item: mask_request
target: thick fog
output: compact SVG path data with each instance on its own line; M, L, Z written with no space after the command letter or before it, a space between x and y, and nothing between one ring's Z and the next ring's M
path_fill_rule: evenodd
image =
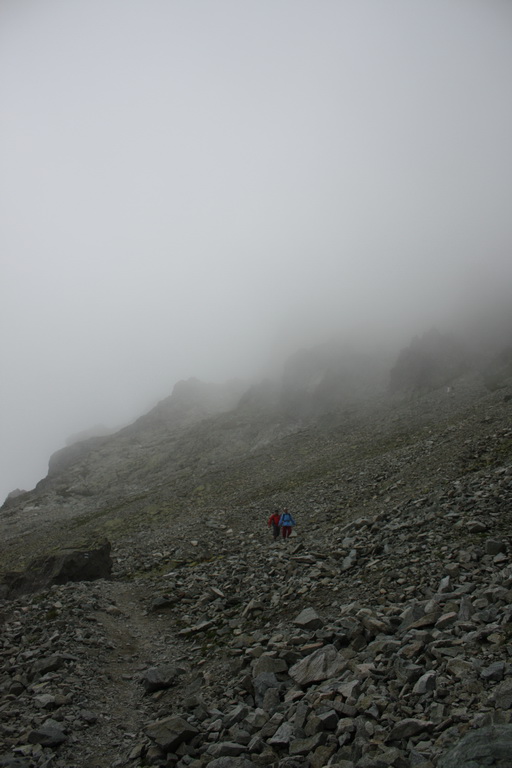
M0 502L14 487L30 488L46 474L48 458L72 434L101 423L111 428L133 420L170 393L176 380L193 376L214 381L236 376L260 376L290 350L332 334L353 335L380 343L381 335L405 340L435 324L442 327L473 306L484 313L498 300L508 299L512 280L512 3L504 0L260 0L2 0L0 7L0 245L1 261Z

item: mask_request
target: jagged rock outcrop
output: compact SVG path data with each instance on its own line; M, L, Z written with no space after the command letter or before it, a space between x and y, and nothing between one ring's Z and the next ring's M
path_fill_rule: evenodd
M7 508L11 505L14 505L19 498L28 492L26 490L17 488L9 493L6 498L4 502L3 506Z
M247 391L249 384L242 380L234 379L222 384L203 382L196 378L176 382L173 388L172 394L158 403L149 413L136 420L133 424L126 428L126 433L139 433L157 427L175 428L189 427L205 418L234 409L243 395Z
M50 457L47 477L51 479L56 476L61 475L78 463L87 459L88 455L92 452L97 451L106 443L108 437L92 437L87 439L75 442L57 451ZM44 488L45 481L43 479L37 488Z
M317 417L339 408L367 400L384 389L386 361L376 356L357 351L348 344L326 343L302 350L292 355L286 363L283 374L281 404L286 411L300 418L308 418Z
M415 337L408 348L402 350L390 374L390 391L395 392L414 392L431 390L441 386L450 384L469 369L469 357L462 344L450 336L442 334L436 329L432 329L420 337Z

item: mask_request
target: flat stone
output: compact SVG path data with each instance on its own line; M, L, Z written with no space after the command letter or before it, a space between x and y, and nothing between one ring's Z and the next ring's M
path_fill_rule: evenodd
M392 729L389 738L392 741L398 741L409 738L425 731L428 732L432 730L434 726L433 721L427 721L411 718L407 718L397 723Z
M247 751L247 747L243 745L232 742L225 741L210 745L206 752L214 757L236 757Z

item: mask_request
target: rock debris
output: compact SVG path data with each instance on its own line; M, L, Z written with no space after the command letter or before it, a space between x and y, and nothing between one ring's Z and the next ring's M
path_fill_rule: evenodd
M163 766L174 768L243 768L274 766L294 768L422 768L506 765L512 750L512 470L510 414L502 400L495 396L477 401L450 425L444 420L432 438L394 443L393 450L360 457L319 479L311 476L284 495L299 524L291 539L274 541L265 524L269 513L283 501L283 490L269 487L262 495L228 485L220 505L217 485L208 504L188 496L189 512L131 527L112 538L113 578L55 584L0 602L0 767L5 768L89 768ZM477 405L488 420L476 434Z

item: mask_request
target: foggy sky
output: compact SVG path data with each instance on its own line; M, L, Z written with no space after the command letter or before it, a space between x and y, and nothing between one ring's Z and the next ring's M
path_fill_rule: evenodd
M405 339L435 323L441 325L475 301L492 301L497 290L507 293L512 283L512 96L512 4L507 0L142 0L2 0L0 7L0 352L0 503L14 487L30 488L46 474L49 454L63 446L68 435L98 423L114 426L133 420L170 393L176 380L193 376L208 380L258 375L284 352L328 334L402 333Z

